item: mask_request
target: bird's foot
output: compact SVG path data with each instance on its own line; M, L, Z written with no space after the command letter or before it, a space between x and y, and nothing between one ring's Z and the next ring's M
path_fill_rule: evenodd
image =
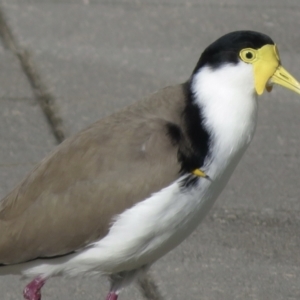
M118 298L118 294L115 292L111 292L113 291L109 292L106 298L106 300L117 300Z
M40 277L38 277L36 278L26 286L23 292L24 299L29 300L41 300L41 289L45 283L45 280Z

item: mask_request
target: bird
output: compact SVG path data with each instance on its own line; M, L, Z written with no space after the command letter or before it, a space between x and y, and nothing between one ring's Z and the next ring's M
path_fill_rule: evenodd
M277 46L269 36L255 31L246 30L230 32L217 39L203 51L190 77L183 83L167 87L98 121L61 143L28 174L0 203L0 275L17 274L29 277L32 281L24 288L23 295L26 300L41 300L41 288L53 276L107 276L110 281L110 288L105 300L117 300L122 290L148 271L151 265L186 239L201 222L221 193L252 139L256 128L258 104L258 97L266 91L270 92L275 83L300 94L300 83L282 66Z

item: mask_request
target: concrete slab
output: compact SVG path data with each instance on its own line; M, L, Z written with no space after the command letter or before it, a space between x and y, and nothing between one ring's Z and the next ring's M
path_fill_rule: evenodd
M17 58L2 48L0 50L0 108L0 188L0 200L25 176L27 172L52 149L56 143L53 137L46 120L40 108L32 97L32 93L26 78L20 68ZM19 278L10 276L1 279L0 285L1 293L1 298L7 300L20 299L21 294L16 292L15 285L19 283Z
M19 62L13 54L6 50L1 46L0 47L0 82L1 86L0 93L0 98L11 99L17 99L32 98L32 92L26 78L22 73L22 71Z
M5 195L28 171L48 153L54 148L55 141L39 106L31 99L0 99L0 141L0 178L1 182L0 189L0 198L4 197Z
M166 1L154 0L10 0L11 3L26 3L30 4L41 3L49 3L49 2L57 4L75 4L73 3L88 5L100 4L113 5L125 4L140 5L151 5L174 6L178 5L191 6L215 5L222 6L270 6L270 0L227 0L223 1L213 0L200 0L196 1L188 0L170 0ZM273 7L288 7L295 6L299 7L299 2L296 0L286 0L284 3L279 1L273 1L272 4Z
M0 113L0 177L1 181L0 190L0 197L1 199L25 174L29 170L53 148L55 142L46 120L40 108L34 100L31 88L26 77L23 73L18 60L12 53L5 49L0 45L0 104L1 108Z
M248 28L265 32L271 35L278 43L285 66L299 78L299 33L295 29L300 26L299 0L278 1L257 0L195 1L132 1L128 0L112 1L80 0L3 0L4 6L13 30L23 46L31 48L38 66L54 94L58 99L62 114L70 132L74 133L93 121L118 109L166 85L183 81L188 77L204 47L221 35L229 31ZM155 265L154 271L167 298L178 299L300 299L299 280L300 276L299 263L299 183L299 97L278 88L270 95L264 96L260 103L259 122L256 137L225 192L205 222L187 241ZM85 278L81 280L51 280L44 288L45 299L87 299L104 298L107 286L103 280ZM22 287L15 278L0 279L0 291L10 299L19 299ZM140 295L132 288L122 294L122 299L139 299ZM13 178L12 172L5 175L8 179ZM12 162L17 161L17 156L12 155ZM18 172L23 173L22 168L18 166Z
M299 299L300 294L299 283L300 274L299 261L299 239L295 235L299 227L299 215L284 214L280 213L276 215L268 213L256 215L247 211L234 213L228 212L215 211L187 241L155 265L154 272L155 277L160 280L163 291L168 291L168 298L183 299L203 299L207 300L216 299L228 300L261 299Z

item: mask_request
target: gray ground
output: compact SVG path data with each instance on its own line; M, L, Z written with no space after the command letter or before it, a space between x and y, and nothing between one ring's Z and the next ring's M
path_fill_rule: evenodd
M277 42L284 66L300 80L300 0L222 0L191 1L177 0L118 0L2 0L2 7L20 49L30 49L31 59L56 101L67 135L73 134L90 123L164 86L184 81L188 78L202 50L216 38L230 31L241 29L252 29L267 33ZM300 117L300 97L277 86L272 93L264 96L260 99L259 121L255 139L226 189L205 221L187 241L153 266L153 274L166 299L273 299L300 299L300 216L299 185L300 171ZM0 49L0 197L4 196L28 171L54 147L57 142L38 101L38 93L29 83L27 70L22 68L13 47L2 43ZM108 287L104 279L51 279L43 290L44 300L55 300L104 299ZM21 292L25 283L16 277L3 277L0 281L0 298L5 300L22 299ZM141 299L137 288L133 286L122 294L121 299Z

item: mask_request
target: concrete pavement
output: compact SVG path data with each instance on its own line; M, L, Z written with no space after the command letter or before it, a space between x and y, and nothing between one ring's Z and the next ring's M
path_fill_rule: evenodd
M37 69L50 91L54 96L67 133L72 134L96 120L149 94L164 86L184 81L188 78L202 50L216 38L230 31L242 29L258 30L269 34L278 44L284 66L300 80L300 35L298 30L300 23L300 4L298 0L278 1L262 0L187 1L179 0L161 1L147 0L143 1L125 0L114 1L88 0L2 0L2 7L14 35L20 46L30 50ZM186 242L154 265L153 272L166 299L273 299L300 299L300 240L299 236L300 214L299 156L300 136L300 97L277 86L271 94L263 96L260 102L259 121L255 138L225 191L206 220ZM4 196L25 174L39 160L55 146L55 139L16 56L2 46L0 50L0 101L1 105L0 132L0 196ZM104 299L107 287L104 280L84 278L80 279L54 279L48 282L43 291L44 299L55 300ZM0 279L1 299L21 299L21 292L25 283L13 276ZM122 299L138 299L142 297L133 286L122 294Z

